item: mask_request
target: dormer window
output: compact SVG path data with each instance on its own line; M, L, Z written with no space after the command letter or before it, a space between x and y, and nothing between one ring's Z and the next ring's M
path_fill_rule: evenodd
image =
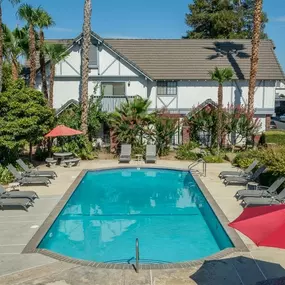
M98 47L93 44L91 44L89 52L89 69L97 69L98 67Z

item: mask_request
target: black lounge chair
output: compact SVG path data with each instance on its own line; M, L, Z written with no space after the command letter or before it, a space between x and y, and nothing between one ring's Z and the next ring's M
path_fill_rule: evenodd
M25 163L22 159L15 160L24 171L24 175L30 177L46 177L54 179L57 175L55 171L40 171L36 169L32 169L26 164Z
M258 162L256 159L248 168L243 171L242 170L238 171L223 171L219 174L219 178L223 179L230 176L246 176L250 175L255 167L257 166Z
M245 198L246 197L253 197L257 198L262 197L272 197L276 192L280 186L284 183L285 179L285 177L280 177L282 178L277 179L269 188L264 186L258 186L256 190L240 190L235 194L235 198L238 200L241 200Z
M14 198L26 198L32 201L33 203L34 199L39 198L36 192L32 191L6 191L4 187L1 184L0 187L0 197L1 199Z
M23 207L25 211L28 211L28 207L31 206L33 207L33 203L29 199L17 198L18 199L11 198L7 198L5 199L0 199L0 207L3 211L4 209L4 207L10 208L19 207Z
M7 168L12 174L15 178L15 182L17 182L21 185L32 185L30 184L39 185L44 185L49 186L51 183L49 179L45 177L26 177L21 175L13 165L9 164L7 167Z
M264 165L263 165L257 169L254 173L248 176L242 177L239 176L235 177L234 176L230 177L226 177L224 180L224 182L225 186L233 184L241 185L245 185L249 182L252 182L257 180L262 173L266 170L266 166Z

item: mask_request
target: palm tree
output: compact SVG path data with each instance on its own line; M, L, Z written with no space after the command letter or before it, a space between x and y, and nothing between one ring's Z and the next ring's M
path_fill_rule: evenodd
M250 76L249 82L248 101L248 109L249 113L253 113L254 111L254 97L256 82L257 73L259 57L259 52L260 36L262 20L262 10L263 0L255 0L254 24L253 30L252 47L251 63Z
M91 0L85 0L84 8L84 12L83 35L83 41L82 54L81 73L82 79L81 84L81 105L82 109L81 122L81 128L84 134L86 135L88 130L88 90L89 68L89 53L91 42L91 21L92 5Z
M19 9L17 13L20 19L26 21L29 27L29 52L30 72L30 87L33 88L35 87L36 75L36 42L35 27L37 23L37 18L36 11L31 5L27 4L22 4L19 8Z
M217 126L218 134L217 132L218 144L218 151L220 146L222 133L221 127L222 125L222 118L223 98L223 85L226 81L230 81L233 77L233 73L232 69L228 68L219 69L217 66L214 71L210 72L211 79L218 82L218 119Z
M2 85L3 67L3 38L2 21L2 2L4 1L0 1L0 93L2 90ZM9 0L9 1L12 5L16 5L16 4L20 3L21 0Z
M5 25L3 24L2 28L3 34L4 45L3 46L3 53L8 62L10 62L12 67L12 77L13 81L18 79L19 71L19 64L18 60L21 56L25 55L25 51L28 44L28 32L26 28L17 28L12 31Z
M54 25L55 23L52 18L50 14L40 7L35 11L36 15L37 21L36 23L39 28L39 58L40 66L42 81L42 91L46 98L48 99L48 89L46 75L46 66L45 62L44 45L44 39L45 41L44 33L43 29L48 28Z
M68 53L63 45L59 44L47 44L45 45L44 46L44 50L45 54L49 57L50 61L50 68L49 87L49 105L52 109L53 105L53 94L54 84L55 72L55 68L56 64L65 59L68 55Z

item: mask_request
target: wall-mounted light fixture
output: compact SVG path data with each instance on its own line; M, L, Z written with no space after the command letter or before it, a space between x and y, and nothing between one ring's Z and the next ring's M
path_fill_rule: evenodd
M128 87L130 87L131 83L129 79L128 83Z

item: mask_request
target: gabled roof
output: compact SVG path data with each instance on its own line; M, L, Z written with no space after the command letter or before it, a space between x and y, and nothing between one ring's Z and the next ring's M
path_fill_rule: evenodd
M210 80L209 71L213 71L216 66L221 68L228 67L234 69L234 79L249 79L250 73L251 40L219 40L173 39L118 39L102 38L92 31L92 36L100 42L107 48L148 78L152 80ZM272 40L261 40L260 44L259 63L257 77L258 80L285 80L283 71L275 54L275 48ZM47 42L64 44L68 49L75 43L82 39L82 34L74 39L47 40Z

